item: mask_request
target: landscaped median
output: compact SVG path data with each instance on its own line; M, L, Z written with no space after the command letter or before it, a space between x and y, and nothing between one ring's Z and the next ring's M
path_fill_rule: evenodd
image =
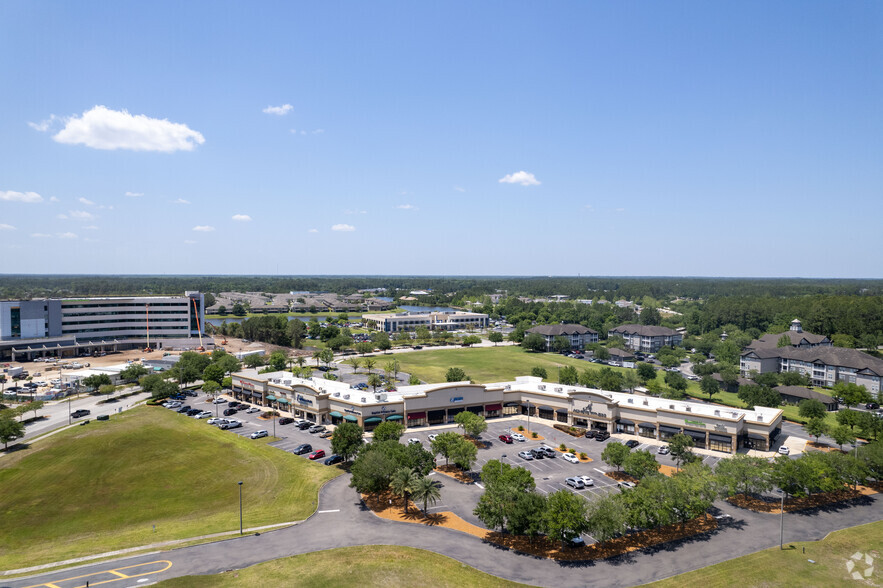
M810 496L785 498L783 509L787 512L795 512L808 509L821 507L836 503L857 499L876 494L883 490L883 483L876 482L866 486L860 485L856 488L845 488L838 491L814 494ZM726 499L733 505L758 512L772 514L782 514L782 502L778 500L765 500L761 498L740 494Z
M394 521L444 527L472 535L484 541L530 555L562 561L582 561L608 558L715 530L718 522L711 515L705 515L684 523L633 533L604 542L578 547L564 547L562 543L543 536L532 538L521 535L512 535L488 530L469 523L451 511L433 513L426 517L420 509L412 506L408 510L403 509L402 500L390 492L362 494L362 500L378 517Z
M239 529L239 482L242 481L243 519L247 528L307 518L317 507L319 486L342 471L303 460L266 444L266 439L252 440L159 407L139 407L114 416L109 420L71 428L0 459L0 512L4 513L0 541L0 569L7 570L144 545Z

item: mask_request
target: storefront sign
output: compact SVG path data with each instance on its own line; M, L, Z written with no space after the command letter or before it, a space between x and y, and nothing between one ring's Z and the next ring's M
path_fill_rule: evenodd
M382 407L378 410L372 411L371 414L374 415L379 414L395 413L400 412L394 409L385 407Z
M708 426L704 422L685 419L684 421L685 423L686 424L694 425L704 427Z
M344 408L344 412L359 416L361 416L362 413L359 411L354 410L349 408L345 409Z
M254 388L254 384L253 383L242 380L239 380L240 385L244 387L249 387Z
M450 403L454 403L463 402L464 398L462 397L451 397L449 400Z
M296 397L297 402L300 404L308 405L312 405L313 401L310 399L299 394Z
M726 428L725 426L720 424L716 424L714 427L715 430L721 432L727 432Z
M608 418L608 416L604 413L593 411L589 408L579 408L574 410L571 412L587 415L595 416L601 418Z

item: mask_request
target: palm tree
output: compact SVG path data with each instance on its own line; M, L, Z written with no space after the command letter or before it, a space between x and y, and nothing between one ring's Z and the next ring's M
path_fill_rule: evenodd
M435 481L428 477L418 478L411 490L412 495L415 501L422 500L423 504L424 518L428 517L427 509L429 503L435 504L440 499L440 490Z
M404 512L408 512L410 494L412 490L416 485L420 478L413 469L403 468L399 468L393 475L389 485L393 493L397 496L403 497L404 501Z
M322 352L321 350L317 350L312 354L312 358L316 360L316 367L318 368L320 364L321 363L319 363L322 357Z
M365 358L364 360L364 364L369 373L370 373L373 368L374 368L376 364L376 360L373 358Z
M306 362L304 356L300 355L296 357L296 363L297 363L299 367L303 368Z
M358 357L354 357L349 360L349 362L353 368L353 372L355 375L358 371L358 370L361 365L361 361Z
M385 364L384 370L388 377L390 373L394 377L391 379L396 380L399 367L398 360L394 359Z
M376 388L382 384L380 376L376 374L372 373L368 376L367 384L373 387L374 392L376 393Z

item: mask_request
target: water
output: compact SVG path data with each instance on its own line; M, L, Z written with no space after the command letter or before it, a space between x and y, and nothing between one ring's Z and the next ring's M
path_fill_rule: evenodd
M398 307L403 310L415 313L442 312L455 312L458 310L451 307L435 306L421 306L401 305Z

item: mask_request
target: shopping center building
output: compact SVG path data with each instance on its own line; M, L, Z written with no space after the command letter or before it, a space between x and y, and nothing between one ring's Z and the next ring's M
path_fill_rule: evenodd
M335 425L346 421L356 423L368 431L385 421L397 421L411 428L452 423L458 413L468 411L490 418L525 415L546 421L627 434L664 441L679 432L692 437L696 447L732 453L742 446L767 451L780 433L783 410L763 407L747 410L695 402L676 401L654 397L545 383L539 378L529 376L519 377L513 381L489 384L474 384L467 382L405 386L389 392L356 389L345 383L318 378L300 379L284 371L260 374L254 369L233 374L233 395L237 399L286 412L312 422Z

